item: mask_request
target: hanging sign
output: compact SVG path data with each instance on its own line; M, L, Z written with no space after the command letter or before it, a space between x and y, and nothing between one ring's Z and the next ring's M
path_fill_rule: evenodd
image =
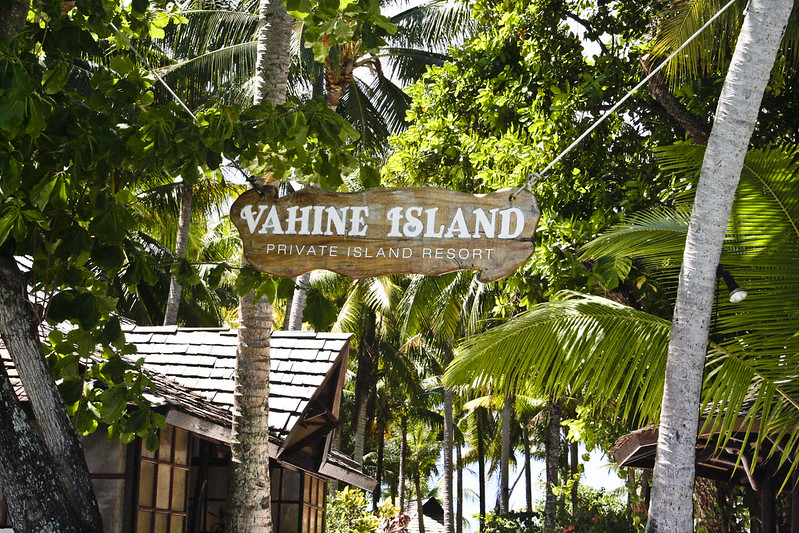
M511 200L511 190L475 195L434 188L377 188L355 193L336 193L309 187L278 199L276 188L266 187L263 197L253 189L241 195L231 207L231 218L241 234L246 260L257 269L280 277L292 277L314 269L330 270L352 278L359 278L390 274L439 274L459 270L478 270L480 281L493 281L510 275L530 257L534 250L534 236L540 213L534 195L524 190Z

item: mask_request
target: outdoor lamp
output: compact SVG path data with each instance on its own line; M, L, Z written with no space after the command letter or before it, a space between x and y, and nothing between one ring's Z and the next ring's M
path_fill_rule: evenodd
M740 287L732 275L719 264L717 268L716 278L722 277L727 286L729 293L729 301L732 303L738 303L744 301L748 295L747 291L746 291Z

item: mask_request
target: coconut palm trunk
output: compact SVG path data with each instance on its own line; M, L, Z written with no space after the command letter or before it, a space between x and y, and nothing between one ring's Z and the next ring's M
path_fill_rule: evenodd
M181 191L177 233L176 233L175 256L180 259L184 259L187 257L191 220L191 214L194 188L192 184L183 181L180 188ZM177 324L178 313L182 292L182 287L175 276L173 274L170 279L170 286L165 311L163 325L165 326Z
M232 453L232 471L229 483L228 494L229 524L225 531L238 532L272 532L268 442L269 438L268 407L270 360L269 355L271 324L271 307L265 298L258 302L254 302L252 293L240 299L239 312L241 321L238 331L238 348L235 378Z
M699 180L685 247L670 339L648 522L646 533L682 533L693 530L692 497L695 473L695 450L698 425L700 395L715 285L716 271L734 197L762 98L793 4L790 0L751 0L720 97Z
M509 395L504 398L501 420L501 444L500 479L500 514L503 515L509 512L509 497L510 493L509 486L509 472L511 435L512 409L513 397Z
M525 466L525 486L526 506L526 510L529 514L533 509L532 494L531 451L531 446L529 430L525 424L522 429L523 435Z
M415 490L416 494L417 509L418 527L419 533L425 533L424 522L423 507L421 485L421 477L418 468L414 475Z
M272 532L268 441L269 440L268 407L270 362L269 340L272 324L272 311L270 303L265 297L256 302L252 292L240 300L240 320L235 379L233 436L231 446L232 456L228 504L227 532L234 533ZM259 7L258 48L255 77L255 104L266 98L276 104L285 102L290 59L289 48L293 19L287 14L285 4L279 0L261 0Z
M453 422L453 399L454 395L453 391L449 389L444 389L444 426L443 431L444 465L444 493L443 497L444 519L444 529L446 533L454 533L453 492L453 437L454 433Z
M455 446L456 454L457 483L456 492L456 500L457 510L455 522L455 533L462 533L463 529L463 467L461 445L459 444Z
M481 531L485 528L486 505L486 473L485 462L486 458L485 447L485 408L481 407L476 410L477 424L478 470L479 504L479 511L480 529Z
M22 0L12 0L11 2L5 3L0 7L0 38L4 38L10 40L16 36L24 27L30 6L29 2Z
M572 479L571 496L571 503L572 517L576 517L579 506L579 457L578 442L569 442L570 460L570 474Z
M307 288L310 281L310 271L294 278L294 289L287 317L287 324L286 329L289 331L298 331L302 329L303 319L303 315L307 300Z
M403 414L401 420L401 439L399 465L398 481L399 501L399 508L403 513L405 510L405 481L407 446L407 415Z
M358 367L356 375L355 392L355 429L353 459L360 464L363 460L366 446L367 428L369 417L368 408L373 385L377 378L375 370L379 340L376 329L377 325L375 313L370 310L363 325L363 332L357 353Z
M546 448L546 487L545 506L544 527L547 531L553 528L555 519L557 501L553 489L558 483L558 471L560 451L560 407L557 401L552 401L549 407L549 425L547 433Z

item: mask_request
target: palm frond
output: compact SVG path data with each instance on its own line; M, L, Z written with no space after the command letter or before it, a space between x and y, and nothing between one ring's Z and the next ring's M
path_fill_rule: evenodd
M358 142L363 147L369 149L377 149L384 146L389 136L389 131L382 116L375 108L371 99L374 91L362 81L356 78L348 87L340 102L337 111L352 125L359 131L360 137Z
M392 134L396 134L407 129L407 124L405 117L410 105L410 98L400 87L387 78L378 78L373 84L373 101L375 108L381 115L388 129Z
M737 5L730 8L714 22L713 26L696 37L685 49L684 53L674 58L666 68L666 76L674 83L678 80L691 80L717 69L731 57L733 46L743 20L742 13L746 5L746 0L738 0ZM680 46L728 2L720 0L676 0L671 7L663 12L652 50L654 56L664 58Z
M590 397L598 404L612 404L623 417L641 416L655 420L659 409L670 325L667 321L602 298L563 292L564 300L537 305L506 323L479 335L468 338L457 350L457 357L447 369L444 378L445 386L512 392L516 384L523 382L542 396L559 397L584 388L591 391Z
M404 85L407 85L421 78L426 72L428 67L443 65L450 57L446 54L418 48L392 46L381 50L381 59L386 59L391 73L391 77L395 79Z
M391 38L391 42L404 46L413 45L424 43L429 46L440 46L464 39L474 30L475 24L471 16L469 3L455 0L432 0L409 8L391 17L391 22L397 25L398 31Z

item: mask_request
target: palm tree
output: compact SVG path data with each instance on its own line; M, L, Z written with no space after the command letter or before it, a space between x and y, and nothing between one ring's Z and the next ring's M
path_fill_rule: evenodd
M240 300L237 359L235 376L234 415L231 449L231 471L229 485L227 531L236 532L272 531L271 508L268 407L270 362L270 337L273 311L266 296L257 301L252 291ZM257 58L255 69L255 104L265 99L275 104L283 103L286 96L289 61L288 51L291 28L291 20L282 1L260 0L259 11Z
M692 527L695 445L702 380L717 267L735 193L744 163L744 159L760 108L760 104L793 5L793 1L761 2L755 0L750 3L720 98L700 177L687 237L673 319L664 387L656 460L653 472L652 493L647 525L647 532L686 531Z
M435 354L441 368L445 367L451 359L454 344L467 333L477 331L495 294L496 284L480 284L473 272L460 272L436 277L414 276L399 305L399 313L404 319L403 336L423 339L423 343ZM444 482L445 490L443 501L445 516L445 527L449 533L454 531L452 482L453 470L452 448L454 429L452 421L453 391L445 386L444 391Z
M787 443L783 453L794 454L799 411L793 399L799 392L794 383L784 380L799 351L795 334L799 327L795 306L799 293L793 284L784 282L799 277L799 215L796 148L754 150L748 153L730 220L721 262L750 289L743 314L730 302L718 301L707 357L702 406L707 413L706 428L718 432L722 444L735 430L735 420L741 412L747 425L757 419L763 431L751 436L759 450L766 437ZM518 375L521 383L556 397L575 391L584 391L585 406L608 407L633 425L658 422L670 326L668 320L598 297L564 292L550 303L540 304L500 326L472 338L458 349L458 355L447 371L444 381L452 385L466 383L479 388L498 375ZM636 215L587 246L587 256L631 257L645 268L643 276L660 278L665 292L673 293L689 223L688 207L680 203L676 208L663 208ZM663 150L660 155L663 168L687 178L696 177L703 159L704 148L682 145ZM786 317L776 324L773 316Z
M409 472L414 484L420 533L424 533L422 502L423 497L427 492L427 480L430 475L437 473L437 464L441 449L440 444L435 434L422 424L414 424L408 434L408 454L407 463Z

